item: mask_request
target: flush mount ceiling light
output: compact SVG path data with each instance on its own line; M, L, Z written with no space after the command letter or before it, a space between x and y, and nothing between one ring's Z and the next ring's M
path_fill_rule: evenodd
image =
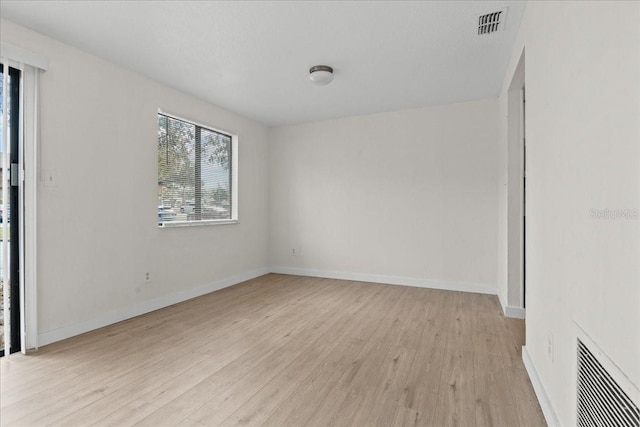
M309 68L309 79L314 83L318 85L326 85L333 81L333 68L329 66L323 65L317 65Z

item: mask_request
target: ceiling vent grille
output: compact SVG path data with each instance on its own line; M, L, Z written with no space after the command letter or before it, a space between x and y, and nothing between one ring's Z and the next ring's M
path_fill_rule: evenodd
M578 339L578 426L583 427L615 426L626 427L640 427L640 411L623 390L583 343Z
M477 35L485 35L504 30L504 23L506 19L506 8L493 12L484 14L478 16L478 24Z

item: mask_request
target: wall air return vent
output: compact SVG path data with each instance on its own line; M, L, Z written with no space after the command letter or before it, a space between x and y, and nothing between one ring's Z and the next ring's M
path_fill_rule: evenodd
M478 16L478 24L477 35L485 35L504 30L504 23L506 19L506 15L507 9L505 8L494 12L483 14Z
M587 427L612 426L619 427L640 427L640 411L624 391L580 339L578 339L578 355L577 409L578 427Z

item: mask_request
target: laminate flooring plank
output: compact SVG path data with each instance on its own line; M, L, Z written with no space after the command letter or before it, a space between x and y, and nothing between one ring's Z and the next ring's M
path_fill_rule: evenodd
M0 358L0 413L2 426L156 426L209 427L221 425L309 426L475 426L544 427L544 418L521 360L521 350L525 337L524 320L503 318L496 296L359 282L275 274L270 274L44 347L25 356L18 354Z
M268 417L285 401L289 400L294 392L300 385L299 381L283 375L278 375L263 387L226 419L220 426L259 426L263 425Z
M337 362L329 360L325 360L312 371L304 381L299 383L292 396L276 408L273 412L265 421L263 425L270 426L307 425L308 421L335 387L338 381L345 372L347 367Z

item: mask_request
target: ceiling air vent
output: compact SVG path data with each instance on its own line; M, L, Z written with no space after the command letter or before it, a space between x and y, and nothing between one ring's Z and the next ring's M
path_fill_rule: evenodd
M634 427L640 426L640 411L616 381L579 338L578 340L578 421L578 427L597 427L601 426Z
M478 16L478 26L477 35L485 35L504 30L504 23L506 19L506 15L507 9L506 8L493 12L484 14Z

